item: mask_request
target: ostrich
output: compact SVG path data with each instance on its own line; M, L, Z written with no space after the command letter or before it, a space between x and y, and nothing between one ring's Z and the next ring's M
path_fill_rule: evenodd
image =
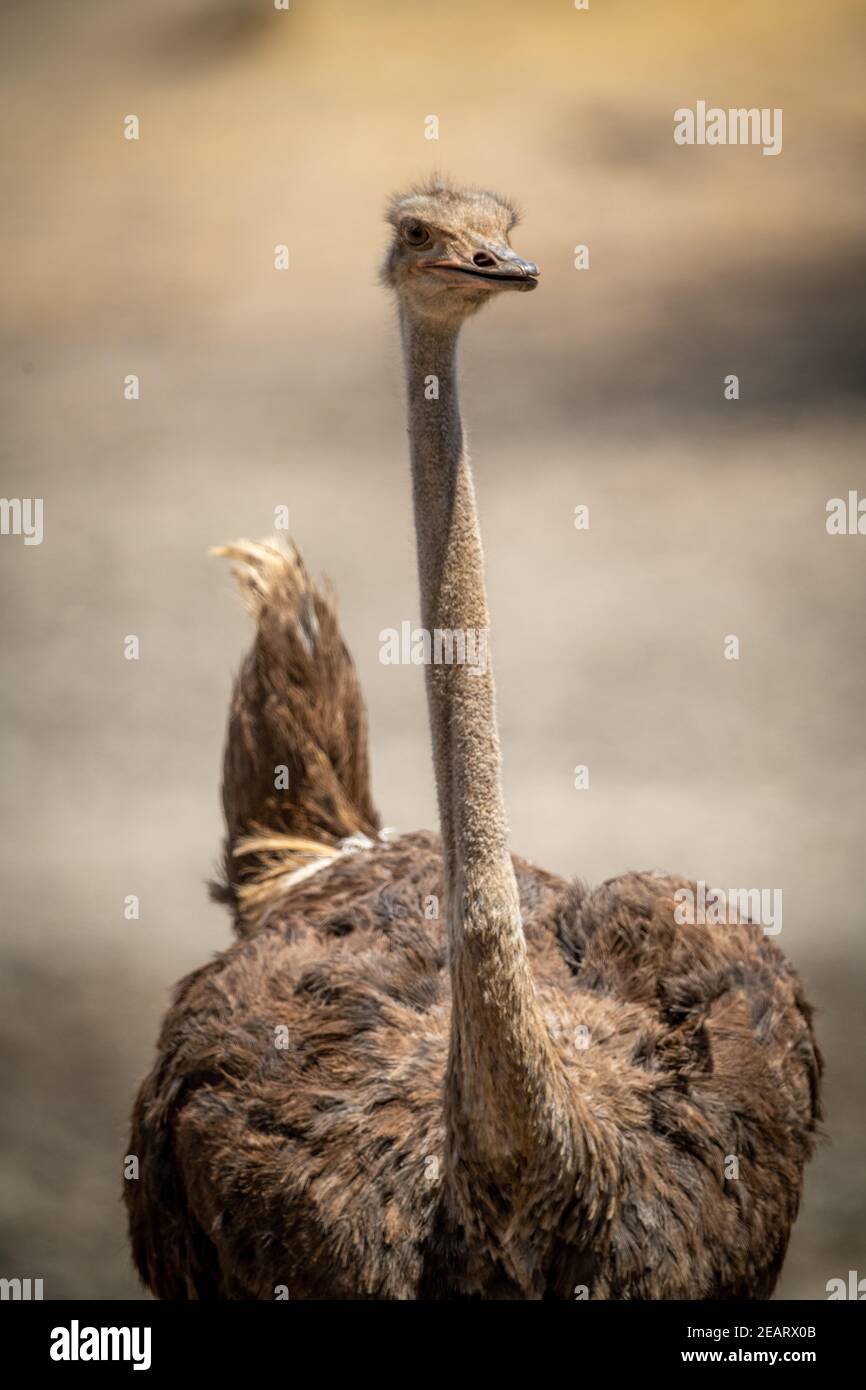
M140 1159L140 1177L124 1185L134 1257L143 1281L162 1299L378 1298L739 1299L769 1297L782 1264L819 1118L820 1060L801 983L775 944L746 920L714 928L675 921L674 895L689 883L660 873L628 873L591 892L509 854L491 664L428 663L425 674L441 832L384 837L370 796L363 701L330 595L313 585L297 550L270 542L226 546L256 622L256 637L235 685L224 764L225 880L217 893L233 910L237 941L180 983L162 1029L155 1065L136 1098L129 1151ZM383 281L396 295L405 358L422 615L426 631L485 631L488 613L474 492L457 398L456 345L463 321L502 293L535 289L539 270L509 247L516 214L502 198L435 182L393 200Z

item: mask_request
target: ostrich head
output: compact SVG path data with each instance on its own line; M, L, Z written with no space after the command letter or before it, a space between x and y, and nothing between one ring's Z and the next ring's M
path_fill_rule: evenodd
M488 192L455 188L437 181L392 199L386 216L393 229L393 236L382 271L383 282L395 290L408 313L420 319L456 325L503 290L530 290L536 287L539 268L512 251L508 237L518 218L511 203Z

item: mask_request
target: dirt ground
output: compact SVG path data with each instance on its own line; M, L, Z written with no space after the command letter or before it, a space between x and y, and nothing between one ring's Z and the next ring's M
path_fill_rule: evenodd
M508 803L515 849L552 869L597 881L630 867L668 867L719 885L783 889L782 945L807 979L827 1060L827 1138L813 1164L779 1295L822 1299L828 1279L866 1270L863 847L866 537L827 535L826 501L866 487L862 394L863 212L858 169L866 128L860 69L866 24L855 3L783 4L611 1L578 13L564 0L423 5L294 0L285 14L266 0L81 0L73 7L2 6L4 68L3 387L3 496L44 497L44 543L2 536L2 882L0 1274L45 1278L46 1297L138 1298L119 1204L126 1118L173 982L229 942L228 923L203 886L219 856L218 770L228 694L249 630L227 572L205 554L214 542L272 531L275 506L286 505L311 567L332 576L369 702L376 799L389 826L436 824L422 685L417 669L379 664L379 631L418 619L400 365L392 309L376 280L385 196L435 169L515 195L525 212L513 244L543 267L539 292L501 302L466 330L463 383L487 553ZM672 111L695 102L784 108L784 149L676 147ZM590 766L590 791L574 790L574 765ZM740 400L723 399L726 374L740 376ZM140 921L124 920L124 897L140 897ZM126 115L139 115L140 140L122 138ZM289 246L290 270L274 270L275 245ZM140 661L123 659L127 635L140 637ZM140 400L123 399L128 374L140 376ZM590 530L574 529L576 505L590 507ZM590 246L590 270L573 268L579 243ZM727 635L739 636L740 660L723 659ZM423 137L428 115L439 116L439 140Z

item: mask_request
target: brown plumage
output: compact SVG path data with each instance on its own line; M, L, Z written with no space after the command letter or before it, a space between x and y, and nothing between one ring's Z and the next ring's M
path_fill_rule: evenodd
M369 789L363 704L330 598L315 590L294 550L244 543L229 548L257 622L256 640L234 690L225 762L226 882L220 893L233 906L238 941L180 984L134 1110L130 1152L140 1157L140 1178L125 1185L134 1257L144 1282L161 1298L760 1298L769 1296L781 1267L817 1122L820 1062L801 985L782 954L757 925L677 925L673 897L686 881L660 874L628 874L589 892L507 854L491 669L431 664L426 670L441 830L382 840ZM487 629L487 613L474 497L457 401L454 355L459 327L496 289L533 287L538 271L507 246L513 211L489 195L431 186L395 200L388 212L395 232L383 275L398 295L406 361L423 620L429 631Z
M223 803L227 832L224 886L214 884L214 895L236 908L238 929L259 919L258 905L274 896L274 888L288 873L319 863L351 836L376 834L380 826L369 788L366 717L355 668L341 636L333 602L311 584L298 551L265 541L216 548L214 554L232 559L246 604L256 621L256 639L237 680L230 711L223 770Z

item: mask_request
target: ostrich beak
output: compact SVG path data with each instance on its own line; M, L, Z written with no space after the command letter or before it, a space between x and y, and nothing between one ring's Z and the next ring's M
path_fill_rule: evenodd
M487 282L491 289L515 289L525 291L535 289L540 272L536 264L521 257L510 248L500 244L484 242L473 251L457 253L447 258L427 263L426 268L442 271L461 279L468 277Z

